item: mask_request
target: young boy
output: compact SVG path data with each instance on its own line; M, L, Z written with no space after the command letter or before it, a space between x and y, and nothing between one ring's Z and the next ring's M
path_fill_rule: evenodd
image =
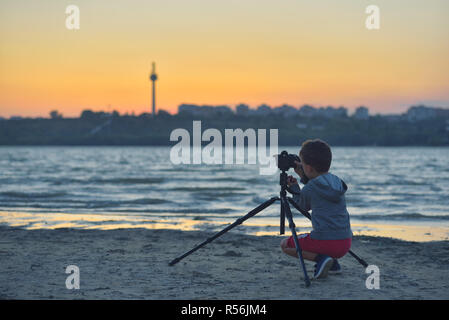
M329 272L340 273L341 269L337 259L342 257L350 250L352 235L349 216L347 209L344 195L347 190L347 185L338 177L328 172L331 164L332 156L331 149L327 143L318 139L305 141L302 145L299 155L301 163L297 163L295 170L303 182L307 176L309 180L305 186L300 190L297 180L291 176L288 177L288 184L293 191L300 192L300 195L294 195L293 199L301 209L308 211L312 210L311 218L313 230L308 234L302 234L297 237L302 251L303 258L316 262L314 278L325 278ZM282 251L291 256L298 257L293 239L289 237L281 242Z

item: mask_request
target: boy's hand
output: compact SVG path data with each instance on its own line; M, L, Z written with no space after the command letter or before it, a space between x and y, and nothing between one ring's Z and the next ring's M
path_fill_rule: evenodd
M287 180L287 184L290 188L290 186L298 183L296 178L292 177L293 176L288 176Z
M294 171L302 178L300 179L304 179L306 177L301 163L297 161L295 161L296 167L295 166Z

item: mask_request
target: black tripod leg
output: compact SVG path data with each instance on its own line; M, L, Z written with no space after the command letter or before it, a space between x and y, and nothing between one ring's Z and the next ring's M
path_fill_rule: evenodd
M287 200L288 198L289 203L293 205L297 210L307 218L310 220L311 220L311 216L310 213L300 208L293 200L293 199L288 197Z
M281 206L284 207L284 211L286 216L289 223L289 227L291 230L296 249L303 271L305 278L305 283L306 287L310 287L310 280L308 276L304 261L302 254L302 250L299 243L296 232L295 227L296 227L293 221L292 214L288 203L285 199L281 198Z
M281 205L280 216L280 235L283 235L285 232L285 210L283 205Z
M184 254L176 258L169 263L170 266L172 266L187 256L209 243L215 239L219 237L228 231L244 222L246 220L252 217L272 204L280 198L274 197L269 200L263 203L249 212L249 213L242 217L238 219L233 223L221 231L217 233L203 242Z
M297 210L307 218L310 220L311 220L311 215L306 211L302 209L294 202L292 198L288 198L289 203L293 205ZM349 253L361 264L366 268L368 265L364 260L359 257L354 253L350 250L347 252Z
M347 252L352 255L358 262L366 268L368 267L368 265L364 260L359 257L354 253L350 250Z

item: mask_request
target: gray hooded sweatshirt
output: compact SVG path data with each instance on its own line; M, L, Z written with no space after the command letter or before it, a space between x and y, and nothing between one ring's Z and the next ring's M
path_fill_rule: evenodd
M300 192L300 195L294 195L293 198L300 208L307 211L312 210L311 218L313 230L311 232L311 238L319 240L334 240L350 238L352 237L349 214L346 207L346 203L344 194L347 190L347 185L338 177L330 173L326 173L308 181ZM295 184L291 190L298 191L299 186Z

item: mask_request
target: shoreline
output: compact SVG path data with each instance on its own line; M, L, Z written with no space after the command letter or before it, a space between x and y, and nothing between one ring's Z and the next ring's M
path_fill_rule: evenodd
M370 264L378 266L380 273L380 289L367 289L365 283L369 274L365 273L365 268L349 255L339 260L343 270L342 275L329 275L326 279L314 280L309 288L305 288L298 260L284 255L279 246L281 238L277 236L253 236L231 231L200 249L174 266L169 267L168 262L186 252L212 235L210 232L157 229L116 229L107 231L95 229L42 229L30 230L0 225L0 299L159 299L166 300L189 299L266 299L270 300L285 299L449 299L449 271L446 266L449 262L449 241L411 242L381 237L355 236L351 250ZM80 290L67 290L65 283L68 276L65 272L68 265L78 265L80 274ZM313 271L313 262L305 262L310 277Z
M187 231L205 231L218 232L237 219L225 216L211 220L211 218L194 215L183 217L166 215L139 215L112 213L93 214L89 213L35 212L0 211L0 226L18 227L30 230L41 229L59 229L63 228L108 230L121 229L132 229L141 228L153 230L164 229ZM398 240L424 242L449 240L449 223L445 221L391 221L383 220L366 222L352 219L351 224L354 236L374 236L394 238ZM242 234L257 236L279 236L279 217L254 217L235 229ZM299 233L311 232L311 225L309 221L295 217L295 223ZM288 225L285 230L289 232Z

